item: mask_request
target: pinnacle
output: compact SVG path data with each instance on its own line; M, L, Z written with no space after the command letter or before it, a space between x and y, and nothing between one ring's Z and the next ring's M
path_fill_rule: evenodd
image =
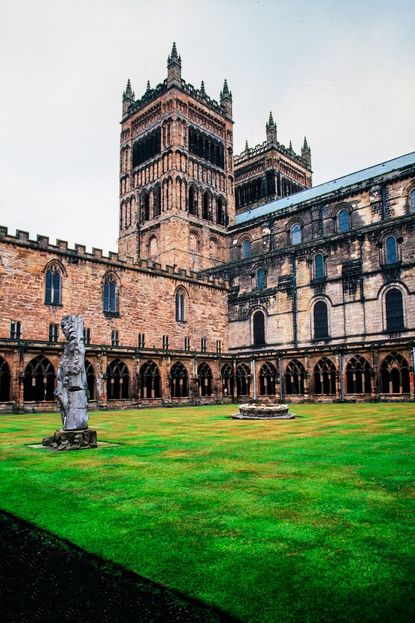
M309 148L309 147L306 137L304 137L304 141L303 148L304 150L308 150Z
M274 121L272 113L272 111L270 111L269 120L269 125L274 125Z
M293 151L292 142L290 139L289 144L289 150L292 151Z
M245 146L245 151L249 151L248 139L247 141L246 139Z
M147 92L151 90L150 82L148 79L146 89Z
M174 41L173 43L171 55L171 59L176 58L176 59L178 58L177 47L176 49L176 44Z
M227 82L227 81L226 77L224 81L223 92L222 90L223 94L223 95L227 95L229 94L229 90Z
M206 95L205 87L204 82L202 79L201 84L200 90L202 95Z

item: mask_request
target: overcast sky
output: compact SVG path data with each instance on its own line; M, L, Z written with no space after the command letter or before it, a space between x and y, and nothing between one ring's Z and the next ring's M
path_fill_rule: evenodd
M414 33L415 3L411 0L379 1L265 0L1 0L0 5L0 224L29 231L32 237L42 234L105 249L115 251L118 228L118 168L121 95L129 76L137 98L143 94L148 79L153 87L166 77L166 60L174 39L182 59L182 76L197 88L204 79L207 94L218 100L225 76L233 93L235 154L241 151L247 138L250 147L265 140L265 123L271 109L278 126L279 140L299 151L305 134L311 146L315 184L415 150L415 40Z

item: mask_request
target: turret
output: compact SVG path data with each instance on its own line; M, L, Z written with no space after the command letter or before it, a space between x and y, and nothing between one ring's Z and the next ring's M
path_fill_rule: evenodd
M301 155L307 164L308 168L312 169L311 168L311 150L308 144L306 137L304 137L304 142L301 151Z
M128 79L125 91L123 93L123 97L122 110L123 114L127 113L131 104L135 102L134 97L135 99L134 93L132 90L130 79Z
M175 42L174 41L171 53L168 57L167 66L168 73L167 74L167 86L171 86L173 85L177 86L181 86L181 57L178 55Z
M277 143L277 126L273 119L272 112L270 112L269 119L269 120L266 125L266 137L267 143Z
M223 110L226 115L230 118L232 118L232 93L229 89L226 78L225 78L223 89L220 93L220 103Z

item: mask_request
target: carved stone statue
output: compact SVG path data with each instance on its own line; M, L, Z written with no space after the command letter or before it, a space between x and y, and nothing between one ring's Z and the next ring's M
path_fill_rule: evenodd
M76 430L88 428L87 395L87 385L85 367L84 322L80 316L71 315L62 318L61 327L64 335L67 340L57 374L57 387L54 393L60 404L63 430Z
M43 439L43 445L59 450L70 450L97 447L97 438L96 431L88 428L87 391L87 383L85 367L85 360L84 327L83 320L80 316L70 315L62 318L61 327L64 335L67 340L58 370L57 377L57 384L55 395L59 401L62 421L62 429L55 431L54 435Z

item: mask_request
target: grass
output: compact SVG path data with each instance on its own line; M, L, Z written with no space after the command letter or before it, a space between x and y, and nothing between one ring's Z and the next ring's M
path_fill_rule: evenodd
M221 608L248 623L326 621L412 623L415 617L414 452L415 404L353 405L298 405L293 408L299 419L279 422L236 421L226 418L236 407L227 406L91 413L90 425L98 430L99 439L120 444L89 451L59 453L28 447L60 426L59 415L1 416L0 421L0 507L9 512L154 581Z

